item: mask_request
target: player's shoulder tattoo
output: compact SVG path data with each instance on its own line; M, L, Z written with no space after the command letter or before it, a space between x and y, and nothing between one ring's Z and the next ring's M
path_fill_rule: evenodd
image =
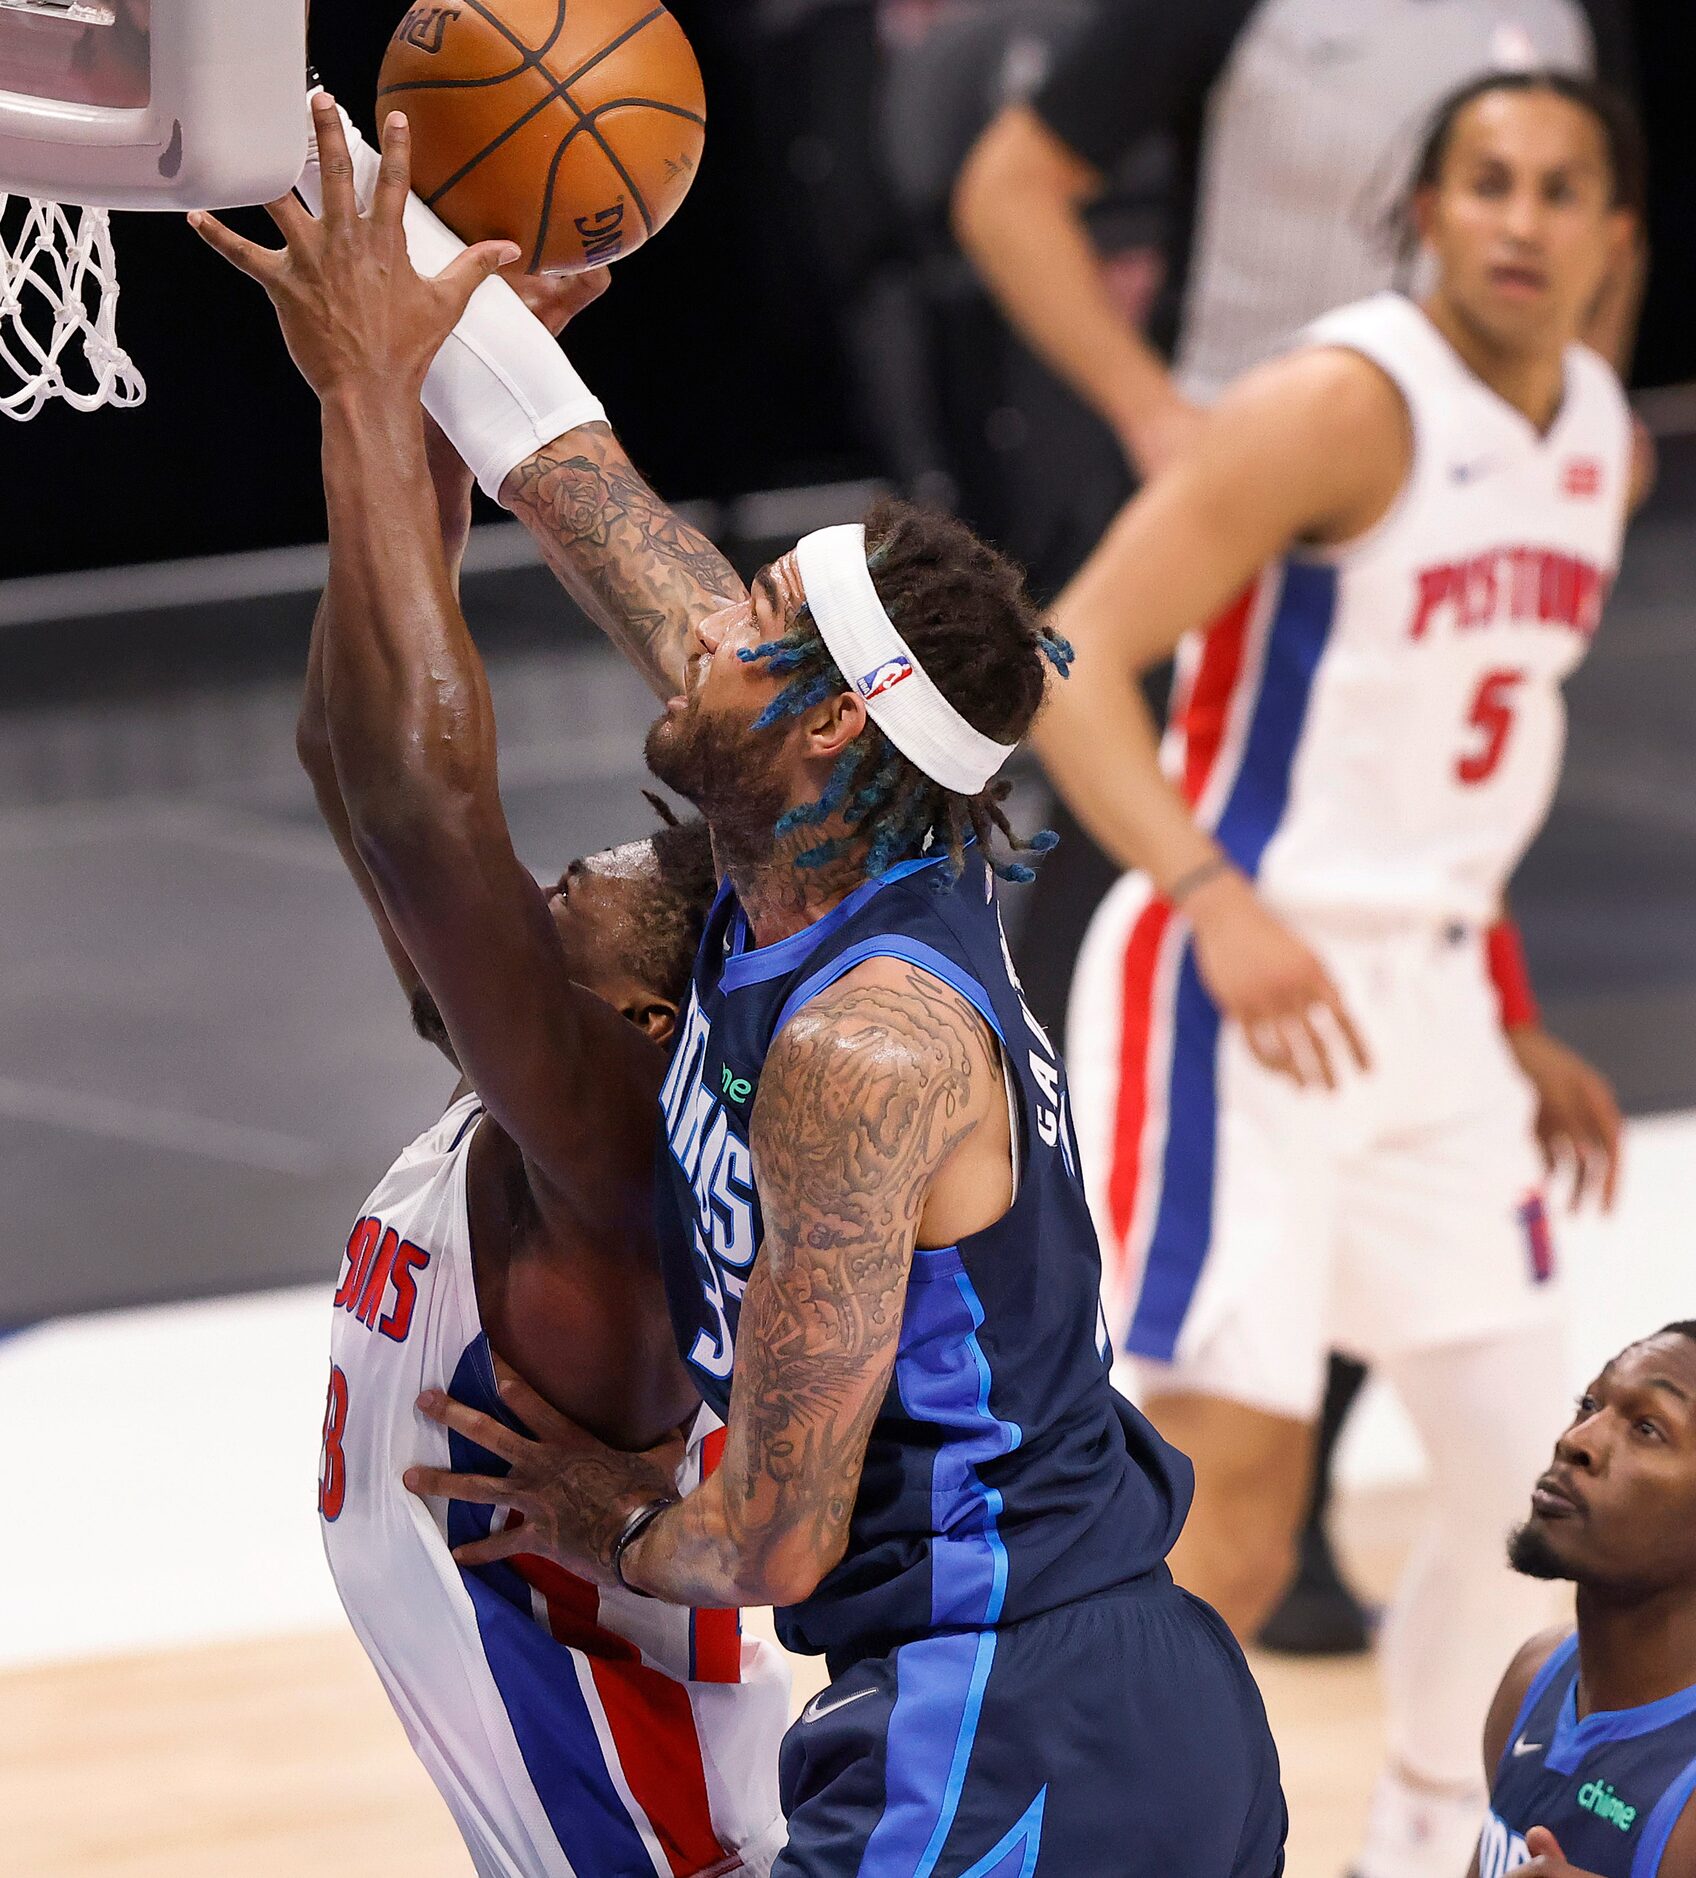
M764 1248L747 1287L739 1324L732 1422L740 1436L725 1461L750 1506L775 1493L784 1512L782 1527L827 1564L842 1556L864 1454L898 1349L910 1266L930 1177L994 1101L993 1037L968 1005L931 976L897 961L879 961L877 971L859 971L804 1007L780 1033L766 1059L751 1121L751 1141L765 1224Z
M876 960L801 1009L775 1041L765 1064L753 1119L762 1201L770 1224L780 1224L787 1208L812 1214L815 1233L826 1214L853 1214L861 1231L915 1230L929 1179L947 1156L977 1127L996 1092L997 1044L987 1024L967 1002L932 975L901 960Z

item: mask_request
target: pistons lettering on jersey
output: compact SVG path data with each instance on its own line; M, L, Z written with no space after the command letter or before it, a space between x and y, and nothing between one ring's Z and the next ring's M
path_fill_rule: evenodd
M1532 624L1565 627L1590 638L1598 627L1610 579L1602 570L1576 556L1544 549L1513 547L1490 550L1467 560L1436 565L1418 571L1409 637L1419 641L1438 626L1467 631L1497 624Z
M1513 1831L1491 1811L1487 1816L1481 1835L1478 1851L1479 1878L1503 1878L1503 1874L1530 1864L1530 1854L1525 1839Z
M731 1373L735 1345L729 1301L740 1301L757 1247L751 1150L738 1131L741 1125L706 1075L711 1026L693 997L684 1022L683 1035L660 1095L668 1148L690 1184L695 1204L693 1243L705 1301L714 1318L713 1327L699 1331L688 1360L719 1380ZM732 1074L718 1078L724 1096L745 1102L751 1089L750 1080Z
M429 1264L430 1251L402 1238L372 1215L358 1221L347 1242L344 1270L332 1304L353 1314L361 1324L397 1342L404 1342L410 1330L417 1299L416 1274Z

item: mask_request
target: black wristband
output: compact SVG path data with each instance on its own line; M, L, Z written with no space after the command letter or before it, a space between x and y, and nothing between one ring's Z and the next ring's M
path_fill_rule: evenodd
M628 1516L612 1547L611 1564L619 1585L638 1596L651 1597L652 1593L630 1583L625 1576L623 1566L624 1556L630 1545L665 1511L679 1502L673 1497L660 1497L645 1503L637 1508Z

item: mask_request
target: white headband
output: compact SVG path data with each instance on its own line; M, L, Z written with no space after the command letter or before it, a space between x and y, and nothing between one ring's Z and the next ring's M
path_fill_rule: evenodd
M941 786L963 795L976 795L993 778L1016 747L996 742L971 726L929 677L890 619L877 594L867 562L864 527L856 524L830 527L805 536L794 550L809 607L822 639L845 677L864 702L868 713L896 749Z

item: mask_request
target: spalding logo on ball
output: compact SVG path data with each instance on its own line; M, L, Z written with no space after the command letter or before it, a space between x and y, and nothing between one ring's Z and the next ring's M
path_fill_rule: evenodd
M464 241L507 238L520 245L527 271L562 275L605 264L632 253L671 218L694 180L705 140L705 101L699 67L684 32L665 8L635 0L437 0L411 7L390 42L381 71L377 115L402 108L412 127L414 189Z

